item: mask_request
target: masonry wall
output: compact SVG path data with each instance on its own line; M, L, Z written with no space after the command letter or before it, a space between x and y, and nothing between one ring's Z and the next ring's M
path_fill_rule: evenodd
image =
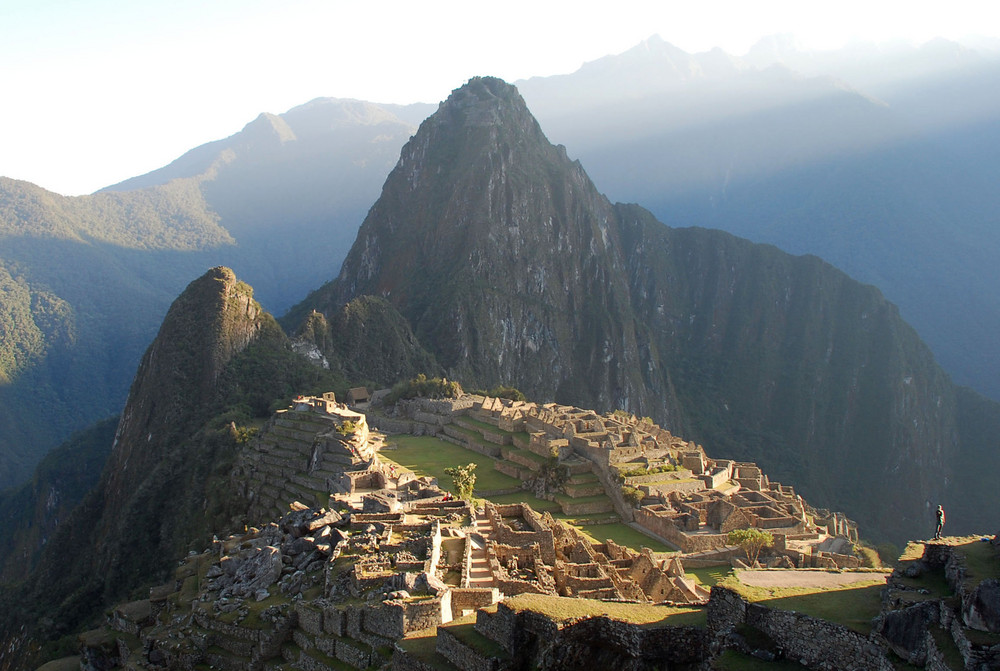
M824 671L892 671L894 667L887 658L885 650L870 639L841 625L814 618L797 612L772 609L762 605L749 603L730 590L717 586L712 588L708 609L708 630L712 636L721 636L727 630L741 624L752 626L768 636L785 651L786 657L798 661L809 668Z
M726 546L727 538L725 534L686 534L677 528L672 521L643 509L635 510L634 519L638 524L681 548L685 553L690 553L722 548Z

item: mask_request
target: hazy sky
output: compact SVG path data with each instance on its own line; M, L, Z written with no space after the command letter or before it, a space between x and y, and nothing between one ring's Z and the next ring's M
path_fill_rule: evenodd
M619 0L597 3L584 0L481 2L474 1L197 0L0 0L0 175L27 180L66 195L82 194L162 166L194 146L232 134L263 111L278 113L322 95L382 102L438 102L473 75L495 75L508 80L571 72L585 62L627 49L654 34L692 53L717 46L740 56L761 36L792 31L805 46L833 49L852 39L879 40L903 38L919 43L937 35L958 38L971 34L1000 37L1000 4L992 0L827 1L797 0Z

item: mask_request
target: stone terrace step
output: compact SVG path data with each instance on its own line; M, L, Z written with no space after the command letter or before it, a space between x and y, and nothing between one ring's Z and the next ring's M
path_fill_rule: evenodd
M436 650L462 671L479 671L484 668L499 671L514 668L510 655L498 644L477 631L474 620L463 618L457 623L438 626Z
M614 511L614 507L610 498L605 495L575 499L567 496L560 495L556 495L556 500L565 515L583 515L608 512L609 513Z
M567 482L571 484L588 484L596 482L600 482L598 476L594 473L590 471L585 471L587 472L572 473Z
M506 446L502 448L502 452L504 459L525 467L533 471L539 471L547 460L529 451L523 450L516 448Z
M601 483L598 481L594 483L573 484L569 483L564 485L565 494L572 498L577 498L590 497L605 494L605 489Z
M280 425L274 425L269 432L272 435L283 438L290 439L303 443L311 444L317 433Z
M409 633L405 638L397 642L393 658L393 668L412 669L430 669L436 671L458 671L458 668L445 657L436 651L436 629Z

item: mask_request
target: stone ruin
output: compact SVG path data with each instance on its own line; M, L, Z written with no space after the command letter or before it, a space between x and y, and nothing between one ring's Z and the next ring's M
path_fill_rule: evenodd
M289 408L275 412L254 440L252 448L242 452L234 469L231 481L234 491L248 502L247 518L253 521L282 515L289 501L297 500L321 507L326 506L331 493L350 493L360 490L380 489L386 485L386 475L376 455L382 444L382 435L369 429L366 416L337 401L332 391L320 397L297 396Z
M679 439L648 421L620 413L602 415L572 407L469 396L447 401L413 400L402 414L388 416L356 413L330 395L296 398L290 408L276 413L237 461L232 484L248 503L248 519L279 519L213 543L212 548L181 563L174 581L150 590L150 597L112 610L107 627L84 635L84 657L93 668L109 668L108 659L128 668L192 668L204 664L218 668L255 669L265 664L303 669L347 665L358 669L388 664L395 641L411 632L452 622L506 598L534 594L640 603L705 604L709 594L684 575L684 563L717 562L734 551L724 541L727 530L755 526L775 533L777 555L789 566L851 566L856 527L841 514L811 509L792 489L770 481L754 464L707 458L701 446ZM393 472L377 458L384 436L368 427L369 418L379 427L436 435L496 458L498 467L562 506L564 513L631 522L677 546L686 554L635 551L612 542L596 543L579 531L523 504L487 505L479 511L462 501L448 500L433 479ZM622 496L626 486L642 492L635 508ZM557 470L559 492L553 492L548 481Z
M606 512L610 521L634 522L650 534L699 561L731 560L739 553L726 543L729 530L757 527L775 536L770 563L804 568L857 567L861 562L852 552L858 537L856 525L842 514L812 507L790 487L770 480L755 463L709 458L701 446L677 437L649 420L619 411L603 415L587 410L553 403L541 404L465 394L458 399L433 400L415 399L399 403L391 412L369 416L385 430L435 435L496 459L496 469L523 481L537 495L559 501L564 514L576 516ZM542 481L555 467L566 477L553 496L550 484ZM594 502L595 494L606 494L603 502Z
M539 514L525 504L496 505L486 502L485 511L493 531L488 546L488 557L495 584L505 596L535 593L594 599L607 599L640 603L703 603L710 595L693 581L685 577L681 560L675 555L658 555L647 549L637 552L608 540L604 543L595 543L578 530L554 519L549 513Z

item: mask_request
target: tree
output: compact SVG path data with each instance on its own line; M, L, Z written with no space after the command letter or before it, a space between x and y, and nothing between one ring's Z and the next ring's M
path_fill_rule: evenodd
M452 478L454 489L459 498L469 501L471 501L476 478L474 471L478 465L471 462L465 466L449 467L445 469L445 473Z
M775 539L771 533L754 527L730 530L727 535L727 540L730 545L737 545L745 552L751 566L756 563L760 552L765 547L772 547Z

